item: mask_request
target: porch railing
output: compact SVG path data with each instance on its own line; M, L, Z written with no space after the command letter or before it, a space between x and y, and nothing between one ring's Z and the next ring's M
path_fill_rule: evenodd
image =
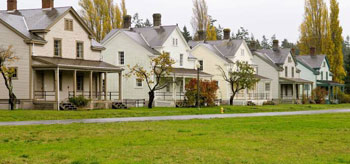
M251 93L243 94L245 93L240 93L236 95L235 99L238 100L268 100L272 99L270 97L270 93Z
M132 106L135 107L143 107L145 106L146 100L144 99L123 99L123 103L128 107Z
M35 91L34 94L34 99L37 100L49 101L53 101L55 100L56 92L54 91Z
M173 100L173 93L171 92L156 92L155 95L158 100ZM185 100L185 93L183 92L176 92L176 97L175 95L176 100Z
M91 93L88 91L77 91L76 93L76 97L80 96L84 96L82 97L94 100L100 100L98 99L104 100L106 93L104 92L92 92L92 96ZM119 92L107 92L107 100L109 100L111 101L119 99ZM70 98L74 97L74 93L73 91L69 91L68 94L68 98Z

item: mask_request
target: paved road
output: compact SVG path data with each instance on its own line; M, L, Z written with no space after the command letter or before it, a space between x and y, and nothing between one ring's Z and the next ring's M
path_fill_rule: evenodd
M169 116L147 117L139 117L117 118L112 118L90 119L86 119L64 120L53 120L31 121L27 121L5 122L0 122L0 126L8 126L31 125L44 125L61 124L84 123L102 123L125 122L135 122L154 121L177 120L181 120L204 119L228 118L253 117L276 116L280 116L301 115L314 115L318 114L341 113L350 113L350 109L339 109L335 110L328 110L306 111L283 112L254 113L240 114L221 114L199 115L193 115L173 116Z

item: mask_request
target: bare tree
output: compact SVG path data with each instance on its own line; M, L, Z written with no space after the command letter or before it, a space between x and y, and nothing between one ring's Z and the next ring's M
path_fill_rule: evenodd
M146 82L147 85L149 89L149 99L148 108L152 108L153 106L153 102L155 98L155 92L159 90L163 89L169 85L169 82L165 80L166 76L170 74L172 70L172 65L176 63L175 62L172 58L171 60L169 53L164 53L159 56L155 58L151 59L150 67L150 71L148 71L144 68L142 66L136 65L132 67L128 66L130 70L131 71L125 75L129 77L133 75L137 77L139 79Z
M207 4L205 0L193 0L193 14L191 24L196 35L198 30L199 32L200 30L205 31L207 30L207 27L210 22L210 20L208 14L208 8Z
M246 62L237 61L234 65L234 70L232 69L228 71L226 71L220 66L218 66L219 71L221 72L222 76L226 82L227 81L230 85L230 89L231 87L232 94L230 98L230 105L233 105L233 101L235 96L242 90L247 89L251 89L254 85L260 81L260 80L256 78L254 68L252 67Z
M12 50L12 46L10 46L6 49L0 47L0 73L1 73L4 80L5 85L8 90L9 95L9 99L10 109L13 110L16 108L17 97L16 96L13 91L14 87L12 82L14 74L16 74L16 70L14 68L8 67L9 65L18 59L18 58L14 56L14 52Z

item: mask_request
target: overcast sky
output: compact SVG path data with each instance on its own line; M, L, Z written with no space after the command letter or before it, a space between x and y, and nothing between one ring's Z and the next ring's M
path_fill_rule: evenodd
M266 35L269 39L274 33L280 39L286 38L289 40L294 42L298 40L299 36L299 27L303 19L304 7L304 0L207 0L209 11L209 15L218 20L218 23L223 27L231 28L235 33L240 26L244 27L257 38L261 40L262 35ZM162 24L165 25L178 24L182 28L185 24L191 31L192 29L190 23L192 15L192 0L126 0L128 13L132 15L137 12L139 13L141 18L148 18L152 21L152 13L162 13ZM350 0L338 0L340 4L340 20L344 30L343 35L350 35ZM41 8L41 0L18 0L18 9L33 8ZM55 7L66 6L74 6L75 10L80 10L78 3L79 0L55 0ZM6 9L6 4L7 0L0 0L0 9ZM119 3L120 0L114 0Z

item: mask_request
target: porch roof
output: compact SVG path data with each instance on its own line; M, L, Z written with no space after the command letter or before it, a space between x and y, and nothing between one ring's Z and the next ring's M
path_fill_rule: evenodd
M182 76L197 76L197 70L193 69L177 68L173 68L172 71L172 73L184 75ZM200 74L200 76L208 77L212 77L213 75L206 73L201 71Z
M279 81L280 83L285 84L296 84L294 83L301 84L311 84L314 82L298 78L280 78Z
M336 82L323 80L318 80L317 82L317 86L322 86L326 87L331 86L338 86L343 87L344 85L345 84L341 84Z
M271 79L266 77L256 74L255 73L255 78L257 78L261 80L273 80Z
M114 72L119 72L123 71L123 68L119 67L100 61L96 61L79 59L56 58L54 57L42 57L34 56L32 57L33 61L32 67L37 68L55 68L60 67L58 68L75 69L91 70L95 71Z

